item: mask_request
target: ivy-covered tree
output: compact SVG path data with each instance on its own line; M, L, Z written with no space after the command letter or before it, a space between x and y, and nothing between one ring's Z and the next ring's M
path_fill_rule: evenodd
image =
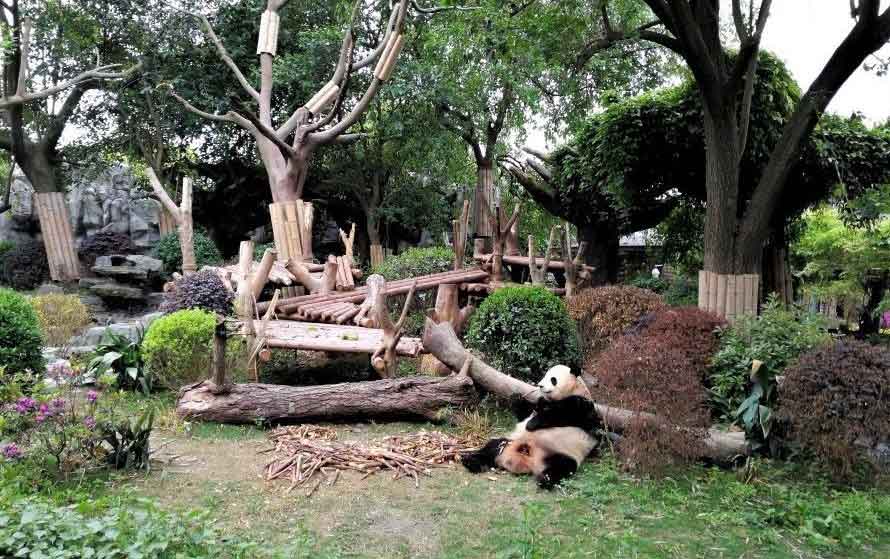
M570 143L551 154L532 154L524 161L509 158L503 162L541 205L577 225L583 238L601 249L599 253L591 253L587 261L610 270L607 279L614 279L618 236L654 226L675 211L703 211L707 199L706 138L702 123L704 109L695 84L690 80L682 85L610 104L602 113L592 116ZM851 198L890 180L890 142L884 129L869 130L857 119L827 118L812 132L801 153L792 163L787 188L774 209L771 230L775 246L785 249L785 227L805 209L829 197L838 183L844 183ZM757 86L752 92L752 108L748 147L740 164L740 194L743 200L751 197L769 160L771 148L781 136L783 126L792 116L801 92L782 64L770 54L762 53L757 68Z
M639 0L651 10L652 20L635 27L619 27L612 23L612 1L599 0L603 32L593 38L599 41L597 50L625 41L642 41L665 48L683 59L690 71L703 108L701 124L706 144L705 183L707 202L705 229L704 266L706 270L721 274L759 273L760 269L762 246L769 236L776 209L792 184L791 173L807 139L837 92L863 62L890 40L890 6L882 10L880 0L850 0L851 14L855 21L849 33L835 50L807 91L798 100L777 141L767 146L769 157L748 198L742 195L743 162L750 147L753 101L761 39L768 22L772 0L748 1L732 0L728 17L739 45L737 51L725 45L722 14L727 3L719 0ZM821 9L811 6L800 6L800 11Z

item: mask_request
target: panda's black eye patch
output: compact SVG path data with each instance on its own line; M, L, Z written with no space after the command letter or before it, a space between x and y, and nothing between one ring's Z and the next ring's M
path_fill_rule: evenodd
M551 377L551 382L553 386L556 386L557 384L557 379L555 377Z

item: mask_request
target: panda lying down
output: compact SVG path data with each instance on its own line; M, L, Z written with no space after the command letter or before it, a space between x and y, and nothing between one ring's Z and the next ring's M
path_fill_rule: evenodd
M522 419L508 437L492 439L479 450L462 456L462 463L470 472L479 473L493 467L499 467L509 472L519 474L533 474L540 487L550 489L567 477L572 475L596 446L595 430L602 426L591 396L585 384L567 366L557 365L550 369L538 385L541 397L535 405L523 401L518 403L515 411L518 419Z

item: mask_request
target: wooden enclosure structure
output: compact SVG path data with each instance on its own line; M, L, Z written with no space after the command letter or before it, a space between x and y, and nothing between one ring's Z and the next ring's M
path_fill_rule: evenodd
M709 311L724 317L731 322L737 317L744 315L757 315L759 306L760 276L756 274L746 274L740 275L722 274L701 270L699 274L699 292L698 307L703 310Z
M77 255L68 210L63 193L57 192L50 193L35 193L34 198L49 266L51 280L64 282L75 280L80 277L79 261Z

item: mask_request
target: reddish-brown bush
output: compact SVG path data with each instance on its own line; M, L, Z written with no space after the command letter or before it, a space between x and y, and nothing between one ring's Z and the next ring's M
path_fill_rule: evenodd
M709 420L707 393L702 381L709 362L717 346L716 329L723 321L716 316L694 309L663 309L647 317L591 362L590 370L596 378L595 397L607 403L641 413L625 432L618 448L619 454L627 466L650 473L660 473L665 467L694 460L701 452L700 442Z
M664 309L666 305L658 294L648 290L630 286L608 286L582 290L576 295L567 299L567 307L570 315L576 322L581 340L583 357L587 360L594 358L597 354L606 348L628 328L645 315Z
M812 453L828 467L838 479L849 479L857 470L858 465L873 466L870 452L877 444L890 442L890 350L858 341L850 340L821 347L801 356L797 364L787 369L779 391L778 418L787 422L789 439Z

